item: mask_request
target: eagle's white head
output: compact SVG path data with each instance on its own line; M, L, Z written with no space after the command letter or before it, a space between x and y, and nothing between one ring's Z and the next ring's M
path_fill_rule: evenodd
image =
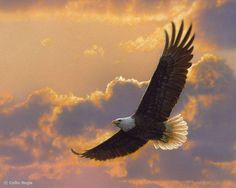
M124 131L126 132L131 129L135 127L135 120L130 116L128 117L122 118L118 118L113 121L112 120L112 124L116 125L118 127Z

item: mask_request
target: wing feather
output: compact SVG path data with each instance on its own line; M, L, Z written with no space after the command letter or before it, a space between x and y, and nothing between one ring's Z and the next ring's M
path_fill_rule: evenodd
M186 50L191 46L194 40L195 36L195 34L193 34L193 35L189 41L184 47L183 49Z
M189 38L189 37L191 33L192 27L192 23L189 28L184 37L184 38L179 46L181 49L183 47Z
M169 37L167 32L165 29L164 33L165 31L165 39L166 43L165 41L165 46L163 52L163 54L164 56L169 46Z
M169 37L167 32L165 30L165 35L166 41L163 53L161 57L157 68L152 77L149 85L135 114L137 116L150 119L156 121L165 121L167 120L183 89L185 84L189 67L193 64L190 62L193 56L192 53L194 48L192 45L195 37L194 33L191 37L192 23L189 27L185 35L183 37L184 23L182 20L178 33L176 38L176 28L174 23L172 21L172 32L171 41L169 45Z
M79 153L75 151L72 148L72 152L77 155L79 155L82 157L98 160L102 161L105 160L112 159L118 157L124 156L134 152L144 145L147 141L137 138L130 136L121 130L118 132L110 138L105 141L97 146L91 149L86 151L83 153Z
M171 22L172 26L172 35L171 40L170 47L174 47L173 46L175 40L176 30L174 22Z
M174 44L174 45L176 48L179 43L183 32L184 25L184 23L182 20L181 24L178 34L176 40Z

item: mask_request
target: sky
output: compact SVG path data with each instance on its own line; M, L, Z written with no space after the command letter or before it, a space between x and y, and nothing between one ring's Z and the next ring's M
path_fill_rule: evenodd
M57 0L20 0L0 0L0 127L0 187L10 187L3 182L29 181L33 185L11 185L11 187L60 188L74 187L89 188L173 188L191 187L196 188L232 188L236 186L236 151L235 128L236 63L236 0L212 0L208 1L198 0L171 0L167 1L157 0ZM155 150L151 142L130 156L104 162L78 158L70 152L70 148L82 151L100 143L119 130L110 124L113 119L134 113L157 65L164 46L164 29L170 31L170 21L174 21L178 27L183 18L186 26L192 23L195 34L193 65L188 75L187 83L178 103L173 110L171 116L181 113L189 126L188 140L180 149L169 151Z

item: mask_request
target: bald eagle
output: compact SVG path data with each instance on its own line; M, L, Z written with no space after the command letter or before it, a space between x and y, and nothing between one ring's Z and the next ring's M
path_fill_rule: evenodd
M78 153L72 149L73 153L82 157L103 161L106 160L127 155L136 151L143 146L149 141L153 141L154 146L156 149L160 148L164 150L170 150L179 148L187 140L188 128L187 124L181 115L179 115L169 118L170 114L178 99L184 87L186 81L188 70L192 65L191 61L192 57L193 48L192 44L194 40L195 34L191 35L192 23L188 29L184 36L183 34L184 26L183 20L177 33L175 25L172 21L172 28L171 39L169 39L169 35L165 29L165 46L157 67L151 79L148 87L136 111L133 115L123 118L119 118L111 122L120 128L118 132L102 143L97 146L82 153Z

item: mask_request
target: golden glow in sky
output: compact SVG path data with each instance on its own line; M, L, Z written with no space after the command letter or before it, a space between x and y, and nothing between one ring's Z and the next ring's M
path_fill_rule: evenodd
M143 188L150 187L219 187L233 188L236 183L235 176L235 142L232 138L235 128L233 109L234 109L236 88L230 86L234 83L236 67L234 60L236 56L235 17L236 4L234 0L188 1L130 0L126 1L118 0L64 0L34 1L0 0L0 145L0 180L28 180L34 182L34 187L56 187L61 188L82 186L95 188L102 187L124 188L133 187ZM107 138L116 131L110 124L112 119L132 113L139 101L157 64L164 45L164 29L170 30L170 22L174 21L178 26L182 18L188 26L191 22L196 35L194 46L193 68L190 73L187 86L179 105L174 112L181 112L190 125L192 131L188 142L180 151L167 153L156 151L150 146L129 157L103 163L78 159L70 153L70 148L83 149L93 146ZM221 134L228 134L227 139ZM221 128L228 125L227 129Z

